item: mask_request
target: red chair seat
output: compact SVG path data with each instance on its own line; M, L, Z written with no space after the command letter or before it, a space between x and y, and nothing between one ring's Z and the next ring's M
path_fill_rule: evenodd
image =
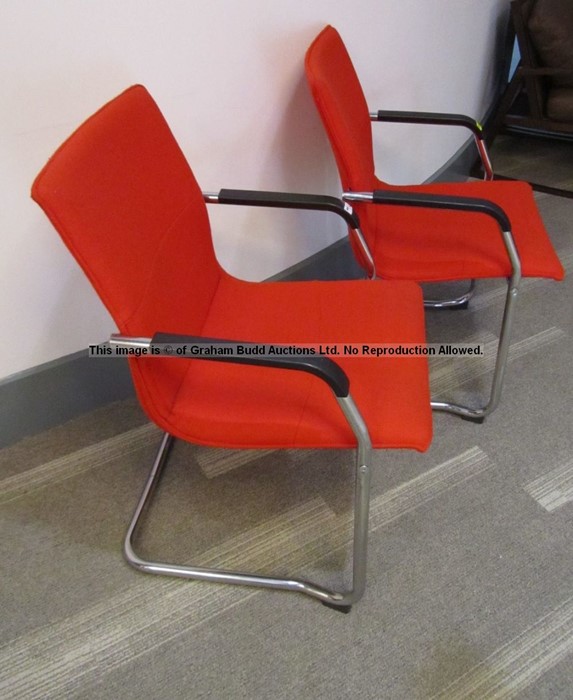
M510 277L511 264L497 223L490 217L480 214L408 207L360 204L356 206L375 259L377 272L382 278L427 281L463 280L473 278ZM483 181L456 183L440 183L416 186L392 187L377 180L372 189L390 189L408 192L474 197L491 200L503 208L510 220L514 239L521 260L523 276L562 279L564 274L563 268L549 239L535 203L529 183L514 181ZM376 231L375 235L367 235L369 231Z
M166 430L183 439L197 443L231 447L355 447L356 441L330 389L320 380L306 373L205 361L189 360L183 380L157 402L157 389L171 384L163 379L170 366L184 362L180 359L139 359L131 362L140 399L153 420ZM250 283L225 275L221 280L202 331L204 336L289 345L293 343L340 344L424 344L425 333L421 293L417 285L405 283L345 281L341 282ZM332 358L349 374L351 393L368 427L374 447L427 449L431 439L432 426L426 362L425 357L391 358L340 355Z

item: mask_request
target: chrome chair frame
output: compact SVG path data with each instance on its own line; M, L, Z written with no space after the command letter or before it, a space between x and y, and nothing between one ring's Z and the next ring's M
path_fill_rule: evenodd
M351 395L349 382L343 370L331 358L308 356L288 359L262 358L254 355L237 357L211 357L211 361L227 361L245 364L273 366L312 373L328 383L357 441L355 473L352 585L348 591L334 591L306 580L295 578L282 578L238 571L192 566L185 566L143 559L135 552L134 541L138 526L153 497L153 493L161 478L174 437L165 432L125 538L123 551L126 562L141 571L190 579L299 592L319 600L325 605L342 612L349 612L352 605L362 598L366 584L367 550L370 481L370 466L372 446L367 427ZM222 189L218 192L202 192L204 201L209 204L224 204L279 208L308 209L334 213L343 219L369 257L370 252L360 229L359 221L351 206L337 198L323 195L243 190ZM110 345L126 348L156 348L154 354L174 356L161 350L162 346L203 341L225 343L229 341L157 333L153 338L133 338L115 334L110 337Z
M373 204L412 206L478 212L493 218L498 225L511 265L512 273L508 281L508 287L498 346L498 350L489 398L483 407L473 408L446 401L432 400L431 405L433 410L452 413L465 419L480 423L498 406L501 395L508 355L516 300L521 279L521 263L511 230L510 222L504 211L496 204L484 199L423 194L378 190L374 192L343 192L343 200L349 202L367 202Z
M370 467L372 446L367 427L349 392L341 396L344 391L333 389L338 404L357 440L355 476L352 587L346 591L335 591L303 579L295 578L283 578L239 571L174 564L144 559L136 553L134 545L135 536L143 515L153 499L153 494L160 481L174 438L170 433L164 433L156 456L126 534L123 551L126 561L136 569L148 573L221 583L276 589L302 593L319 600L328 607L347 613L363 595L366 582L368 525L370 482ZM110 337L110 345L123 348L156 348L154 354L181 358L161 351L161 338L133 338L115 334ZM335 367L337 373L346 376L339 366L328 358L305 357L304 362L291 361L289 368L314 373L332 386L329 375L324 375L320 364ZM260 358L234 359L243 364L260 364ZM170 336L171 342L177 337L183 342L185 336ZM224 362L234 361L232 357L226 356ZM273 362L271 364L284 367L283 363Z

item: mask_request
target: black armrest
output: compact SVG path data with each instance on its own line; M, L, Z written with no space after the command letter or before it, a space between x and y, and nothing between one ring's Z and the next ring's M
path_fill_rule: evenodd
M373 120L377 121L401 123L462 126L471 130L477 138L483 138L483 129L480 123L468 116L461 114L405 111L380 110L372 114Z
M332 212L342 217L351 228L355 229L360 227L359 219L350 206L335 197L323 195L289 193L247 190L241 190L221 189L218 194L217 201L223 204L230 204L282 208L287 208L326 211Z
M349 380L345 372L330 358L319 355L309 355L293 356L288 354L280 354L280 350L285 346L236 341L158 332L152 338L151 345L161 345L165 346L161 355L191 359L206 360L272 367L308 372L320 378L329 385L337 397L341 398L349 396ZM207 347L214 346L229 349L229 354L203 354L199 351L203 346ZM187 346L190 350L183 353L173 352L166 351L167 346ZM268 354L271 348L276 350L278 354ZM239 346L245 354L236 354ZM191 347L198 347L197 353L192 351ZM255 350L258 354L247 354ZM264 352L260 352L263 345Z
M509 218L500 206L488 200L478 198L420 193L380 190L375 190L372 194L372 201L377 204L384 204L455 210L470 211L487 215L494 218L503 232L511 232L511 226Z

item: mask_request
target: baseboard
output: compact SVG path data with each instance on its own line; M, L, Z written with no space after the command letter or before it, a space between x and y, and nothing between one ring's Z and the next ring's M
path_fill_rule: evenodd
M365 278L365 272L356 261L347 238L342 238L326 248L271 277L267 281L289 281L355 279Z
M530 136L536 138L545 138L553 141L557 140L569 142L573 140L573 132L566 132L552 131L541 129L537 129L519 126L520 125L508 125L503 127L503 131L499 133L506 133L516 135Z
M77 416L112 402L134 396L134 390L126 359L121 358L105 359L89 358L86 350L73 354L14 375L0 382L0 448L14 443L26 437L63 423Z
M135 396L127 361L121 358L105 359L89 358L87 349L12 376L0 382L0 448L14 443L23 438L61 424L75 417L109 403ZM362 269L356 263L347 239L342 239L306 259L270 278L271 280L356 279L364 276ZM461 180L466 178L475 159L475 147L471 139L436 173L427 181Z

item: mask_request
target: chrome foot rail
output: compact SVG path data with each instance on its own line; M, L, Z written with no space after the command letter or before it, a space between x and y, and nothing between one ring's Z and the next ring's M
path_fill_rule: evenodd
M474 296L476 285L475 280L471 279L468 290L464 294L452 299L436 300L424 299L424 307L440 310L443 309L462 309L467 308L469 301Z

